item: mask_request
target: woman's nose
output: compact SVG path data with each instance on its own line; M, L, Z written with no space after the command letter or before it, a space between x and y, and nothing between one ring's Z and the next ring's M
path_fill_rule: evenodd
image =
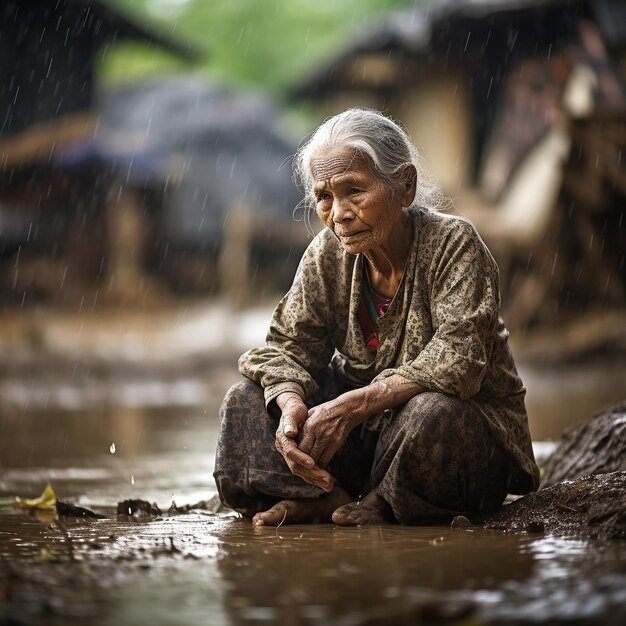
M354 218L354 214L349 204L346 200L336 199L333 205L333 214L332 218L334 223L340 223Z

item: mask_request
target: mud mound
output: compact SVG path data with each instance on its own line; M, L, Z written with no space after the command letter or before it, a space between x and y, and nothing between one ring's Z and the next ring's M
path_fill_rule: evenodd
M626 470L626 401L625 401L565 431L560 445L549 458L544 467L545 474L542 485L544 487L590 474L602 474Z
M484 523L485 528L513 532L544 532L554 535L574 535L578 537L585 537L609 539L626 539L626 471L584 476L574 481L565 481L523 497L502 509Z

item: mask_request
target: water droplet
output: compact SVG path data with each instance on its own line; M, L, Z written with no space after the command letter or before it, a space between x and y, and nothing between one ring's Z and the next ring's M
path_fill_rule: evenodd
M109 449L111 454L115 454L116 450L116 446L115 443L112 443Z
M134 485L135 484L135 480L134 475L131 475L131 480L130 478L131 485Z

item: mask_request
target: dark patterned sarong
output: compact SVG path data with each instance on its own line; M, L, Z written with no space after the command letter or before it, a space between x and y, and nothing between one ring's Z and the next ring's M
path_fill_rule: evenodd
M498 508L517 479L511 471L511 459L494 438L477 401L463 401L437 392L426 392L416 396L404 405L383 413L379 419L354 429L343 447L335 456L327 469L354 500L365 496L372 488L389 503L398 521L402 523L423 523L462 514L480 514ZM222 502L249 517L272 506L282 498L319 498L325 492L293 475L274 445L279 417L266 411L262 387L251 381L245 380L231 387L220 409L220 430L214 475ZM325 384L313 400L313 406L336 397L341 390Z

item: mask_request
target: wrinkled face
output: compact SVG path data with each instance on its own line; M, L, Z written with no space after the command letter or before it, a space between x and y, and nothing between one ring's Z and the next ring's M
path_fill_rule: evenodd
M314 153L311 159L311 170L314 182L313 191L316 203L316 212L324 224L333 231L347 252L357 254L386 243L389 239L394 226L401 216L402 202L401 193L394 194L372 174L365 160L350 147L331 147Z

